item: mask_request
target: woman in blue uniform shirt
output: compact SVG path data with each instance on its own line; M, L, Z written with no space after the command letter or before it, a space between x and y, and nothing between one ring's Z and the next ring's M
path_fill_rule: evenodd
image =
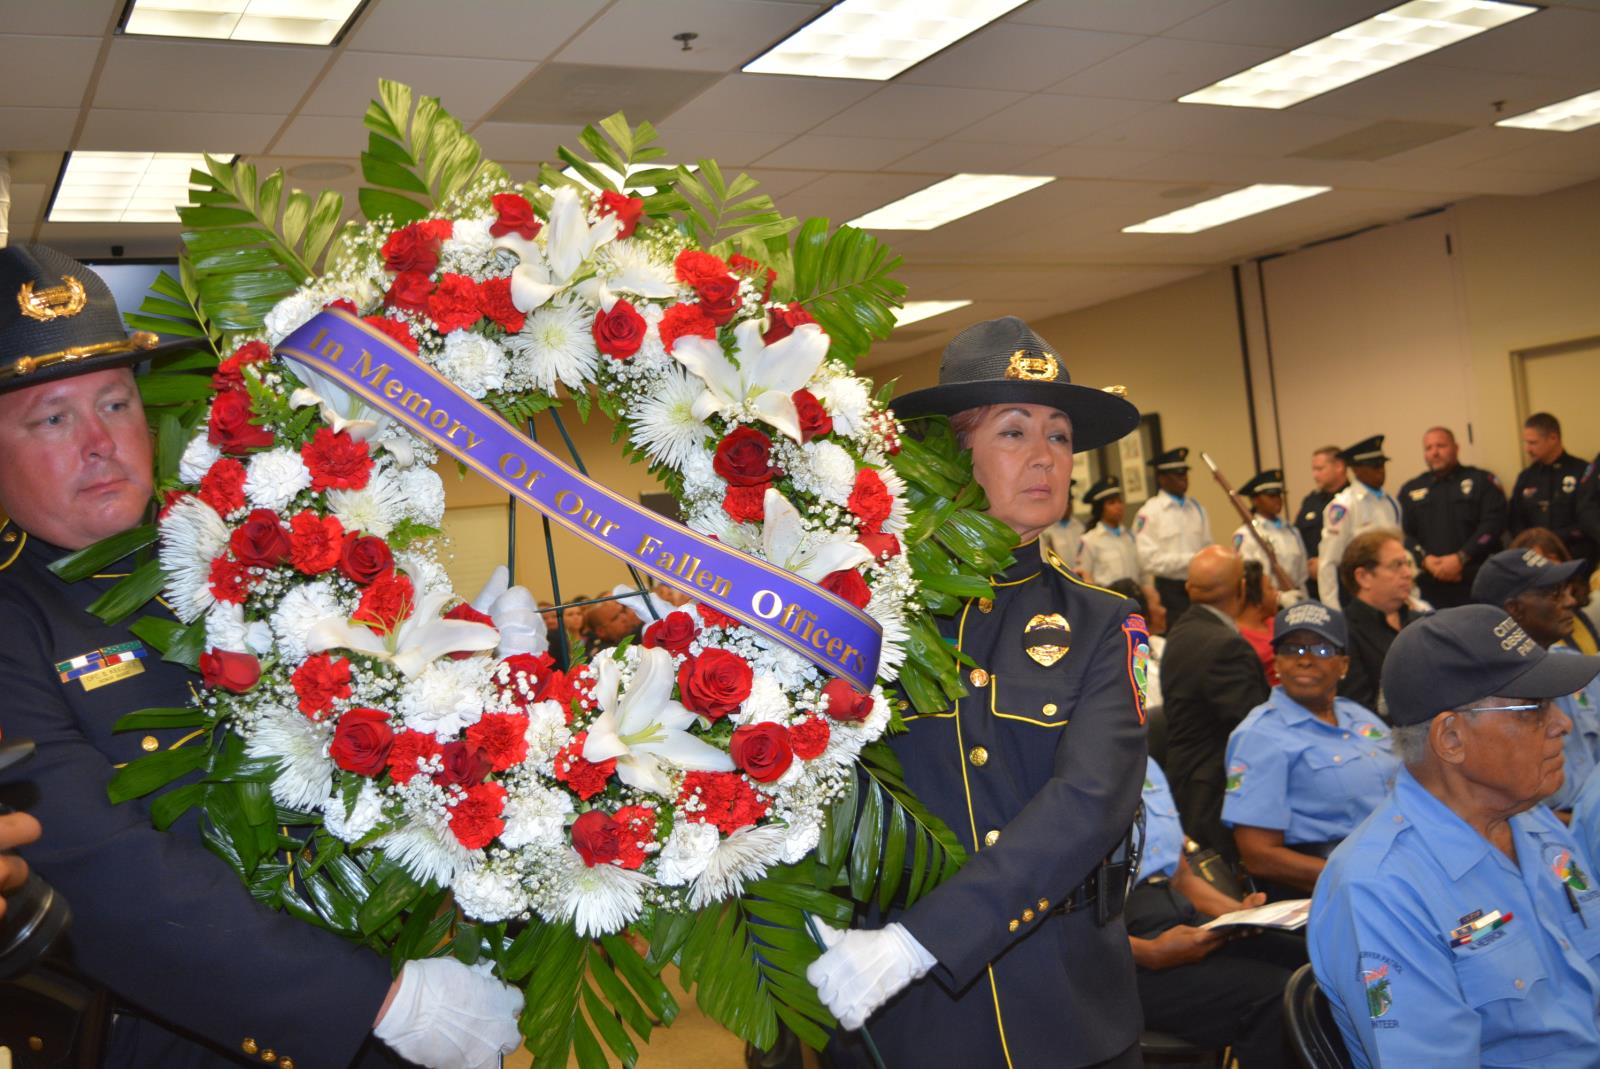
M1341 612L1314 602L1303 602L1277 613L1274 625L1275 660L1280 680L1265 703L1253 710L1231 734L1226 753L1227 779L1221 819L1232 829L1241 860L1250 873L1284 897L1310 894L1331 850L1362 821L1390 790L1399 764L1391 752L1388 728L1370 711L1350 699L1335 696L1338 685L1348 667L1346 622Z

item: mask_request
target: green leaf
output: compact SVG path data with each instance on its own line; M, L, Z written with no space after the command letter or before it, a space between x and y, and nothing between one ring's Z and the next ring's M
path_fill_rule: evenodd
M198 670L198 661L206 646L205 621L202 617L186 627L175 637L163 654L163 661L184 665L192 670Z
M167 830L181 816L203 800L206 790L205 784L189 784L169 791L156 798L150 805L150 814L153 825L159 830Z
M124 715L114 722L112 732L198 727L210 719L203 709L192 706L178 707L165 707L141 709Z
M178 404L195 401L208 400L213 392L209 376L182 374L170 374L158 376L141 376L137 381L145 406L156 406Z
M358 917L360 930L366 934L371 934L414 903L424 892L425 888L420 885L402 868L391 866L366 901L362 905Z
M116 624L138 610L159 593L164 583L164 577L157 560L152 559L142 564L90 605L87 610L109 624Z
M64 582L75 583L98 573L108 566L141 549L154 544L159 536L155 524L146 524L111 536L52 562L48 569Z
M424 219L428 215L425 206L412 199L378 189L364 187L359 191L358 198L364 216L370 220L385 217L391 218L397 226Z
M175 621L159 617L149 616L139 618L128 627L129 631L159 653L165 654L183 630L183 625Z
M190 745L173 750L159 751L140 758L117 770L107 786L108 797L115 804L146 795L202 767L206 762L208 755L204 747Z

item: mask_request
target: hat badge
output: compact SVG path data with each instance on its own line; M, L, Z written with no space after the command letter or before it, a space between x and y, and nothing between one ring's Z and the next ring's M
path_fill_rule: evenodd
M1006 379L1036 381L1040 380L1053 381L1057 378L1059 368L1056 358L1049 354L1032 355L1025 349L1018 349L1011 356L1005 375Z
M69 275L61 277L64 285L36 290L32 282L24 283L18 291L17 298L21 313L28 318L43 322L77 315L87 306L87 297L85 289L79 280Z

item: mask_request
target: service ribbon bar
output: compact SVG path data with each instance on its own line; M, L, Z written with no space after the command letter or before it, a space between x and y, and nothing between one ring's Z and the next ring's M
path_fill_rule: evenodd
M654 513L571 469L388 337L340 309L319 313L278 345L277 354L316 369L371 406L435 445L584 540L775 640L864 691L874 686L880 654L881 628L868 614L819 586L752 555L724 545Z

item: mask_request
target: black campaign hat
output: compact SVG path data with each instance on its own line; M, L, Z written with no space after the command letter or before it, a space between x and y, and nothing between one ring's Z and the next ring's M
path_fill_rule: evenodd
M1469 605L1440 611L1405 626L1394 640L1382 666L1381 686L1391 723L1400 726L1424 723L1441 713L1493 695L1538 700L1566 696L1582 688L1600 673L1600 656L1551 655L1500 608L1484 605Z
M1260 494L1282 494L1284 490L1284 478L1282 469L1267 469L1256 474L1238 489L1238 494L1248 497Z
M938 385L911 392L890 402L895 414L903 420L931 414L951 415L978 406L1010 402L1046 405L1064 411L1073 423L1073 450L1082 451L1117 441L1138 427L1140 416L1135 406L1114 392L1074 384L1057 352L1020 318L1008 316L970 326L955 336L944 350Z
M1164 472L1176 474L1186 472L1190 469L1186 459L1190 450L1186 447L1175 447L1157 455L1147 463L1158 472Z
M1362 440L1340 451L1338 455L1340 459L1351 465L1374 465L1386 463L1390 458L1383 453L1384 436L1380 434Z
M130 365L167 350L194 344L186 338L164 343L152 332L127 333L110 289L96 273L72 258L41 244L0 248L0 392L108 368Z
M1471 587L1473 601L1500 607L1513 598L1529 590L1547 588L1568 582L1586 563L1582 560L1554 563L1533 548L1504 550L1489 557L1482 566Z
M1104 477L1098 480L1089 487L1084 496L1085 503L1091 504L1114 497L1121 496L1123 492L1119 477L1113 474Z

